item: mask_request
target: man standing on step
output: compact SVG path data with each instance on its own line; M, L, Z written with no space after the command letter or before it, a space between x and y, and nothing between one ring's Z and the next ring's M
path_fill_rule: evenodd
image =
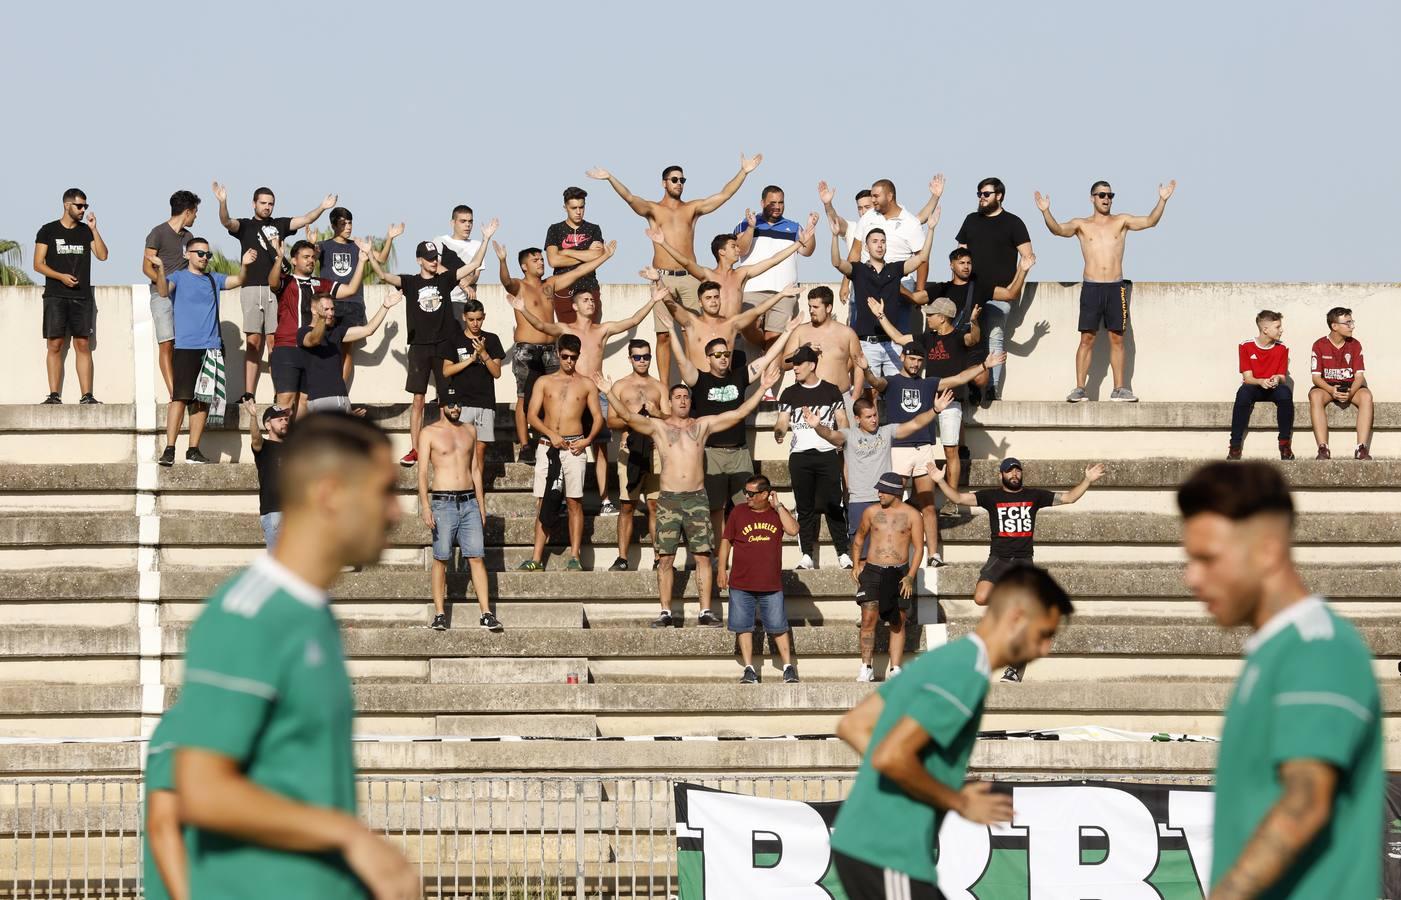
M790 634L782 585L783 536L793 537L798 533L798 522L776 497L766 476L754 474L743 487L747 503L737 505L730 515L723 530L718 559L717 583L720 590L729 592L727 628L736 634L744 669L739 683L752 684L761 681L753 665L753 635L757 610L766 635L774 641L783 665L784 683L799 683L799 676L792 659Z
M815 234L809 233L805 239L797 222L785 218L785 193L778 185L767 185L761 193L762 215L756 219L747 209L745 219L734 230L742 266L758 263L779 255L791 243L799 243L798 255L809 257L816 251ZM798 282L797 260L795 256L786 256L780 265L751 280L745 287L741 302L750 308L760 306L784 286ZM765 349L778 339L797 310L796 293L791 298L782 300L759 321Z
M1009 822L1013 813L1010 795L991 792L988 782L965 783L966 770L978 733L992 670L1021 665L1047 654L1060 623L1074 611L1065 591L1043 570L1029 567L1012 573L991 597L990 608L973 633L918 656L900 677L873 692L841 719L835 733L861 756L857 778L835 821L831 839L833 863L849 900L936 900L940 899L934 855L938 851L940 826L950 810L977 826Z
M167 275L183 269L187 266L185 252L186 246L193 236L190 228L197 219L200 198L191 191L179 190L170 196L170 218L151 229L144 242L143 272L150 280L150 307L153 330L158 350L158 365L169 396L172 389L172 367L174 340L174 324L171 300L158 295L156 288L156 273L152 263L155 258L160 260Z
M473 209L465 204L459 204L453 208L451 219L451 231L434 239L440 251L440 270L459 272L465 267L471 270L459 279L451 294L451 300L454 308L470 299L476 299L476 286L483 268L480 263L474 268L466 266L485 245L485 241L472 238L474 219Z
M800 529L801 558L796 566L798 570L818 568L818 542L821 520L825 514L831 540L838 554L838 564L845 569L852 568L843 504L842 458L837 446L822 437L809 422L803 411L810 410L821 424L833 432L845 430L849 425L845 399L836 386L818 377L818 352L809 346L800 346L790 357L797 381L782 392L779 399L779 413L773 432L774 440L781 444L791 435L789 467Z
M1047 507L1070 505L1078 501L1107 471L1103 463L1087 465L1083 480L1067 491L1059 492L1024 487L1022 465L1018 459L1009 456L999 464L1000 488L964 493L953 490L942 480L936 480L939 489L956 504L980 507L988 513L991 539L989 557L980 571L973 598L977 606L986 606L997 583L1012 570L1034 564L1034 532L1038 511ZM1003 681L1021 681L1022 671L1009 667L1003 674ZM931 477L935 476L934 465L930 464Z
M248 420L250 443L258 478L260 523L266 548L270 550L275 545L281 523L281 503L278 486L281 456L291 420L291 410L273 406L266 407L261 418L263 428L259 428L255 400L245 398L241 405ZM266 438L261 432L266 429Z
M216 181L211 187L219 204L219 220L228 232L238 240L243 253L253 249L256 255L240 293L246 349L245 354L245 394L255 394L266 337L280 331L286 332L279 302L269 280L270 270L281 265L281 241L317 220L326 212L336 206L337 195L327 195L320 205L301 217L273 217L275 197L270 187L258 187L253 194L253 212L250 217L237 219L229 215L226 188ZM296 327L294 326L284 347L292 345Z
M320 276L338 283L349 283L359 265L360 245L353 237L353 214L346 207L336 207L330 211L331 236L326 240L317 242L312 229L308 226L307 237L317 246ZM368 321L362 277L361 287L348 297L335 300L335 319L351 327L363 325ZM390 225L379 248L373 251L382 264L388 260L394 240L405 231L403 223ZM353 380L354 362L351 346L343 346L342 376L348 387Z
M852 578L857 587L856 600L861 610L860 633L861 666L856 681L874 682L873 663L876 621L884 619L890 630L888 680L901 673L907 629L915 619L915 583L925 542L923 519L918 509L903 502L904 479L896 473L886 471L874 484L879 503L865 507L854 537ZM864 551L869 538L869 555Z
M1179 490L1177 499L1182 515L1186 584L1220 626L1233 632L1244 625L1253 632L1244 642L1245 663L1226 708L1215 772L1211 898L1371 898L1381 895L1381 858L1375 849L1382 841L1384 795L1383 711L1369 647L1354 625L1308 589L1291 556L1295 509L1281 470L1267 463L1219 463L1200 468Z
M608 427L624 433L617 469L620 510L617 523L617 557L608 571L626 571L630 568L627 558L632 538L637 505L640 500L646 504L650 541L655 548L657 499L660 488L658 459L651 436L628 430L624 417L610 407ZM639 338L629 341L628 350L632 373L614 383L615 391L630 414L666 419L671 415L668 393L664 385L649 372L653 356L651 344Z
M563 191L565 219L548 226L544 254L556 277L564 275L576 268L603 256L605 247L601 229L597 224L584 221L587 192L576 186L570 186ZM572 285L566 285L555 292L552 298L556 320L567 324L575 321L576 313L571 302L573 293ZM577 284L601 297L599 281L592 273L578 279ZM601 303L596 314L601 318Z
M419 875L393 844L358 819L353 744L354 699L337 621L329 609L329 592L345 567L376 564L400 515L389 436L363 419L337 414L315 414L297 423L285 446L280 479L285 517L277 546L215 590L189 632L178 712L167 738L175 745L174 782L189 840L189 884L191 897L264 898L277 896L343 900L368 897L406 899L420 897Z
M97 229L95 217L82 190L70 187L63 195L63 212L60 218L41 227L36 235L33 263L34 271L45 278L43 293L43 332L47 349L46 362L49 392L43 404L61 404L65 355L70 341L75 355L75 368L80 386L82 404L98 404L93 394L93 368L91 342L95 332L96 306L91 277L91 259L106 261L109 250Z
M577 334L567 333L558 338L559 371L539 379L532 394L527 415L529 426L542 436L536 456L533 493L538 502L533 556L518 567L524 571L542 571L546 541L556 519L561 496L566 502L570 551L566 571L583 571L580 557L584 522L582 500L586 467L585 453L605 421L594 382L576 371L581 355L581 342ZM587 429L583 423L586 415L591 417L591 424Z
M635 213L647 219L651 226L660 228L671 246L685 250L694 259L694 233L696 221L702 216L717 210L734 195L746 178L762 162L762 153L748 159L741 154L739 171L715 194L698 200L681 201L687 178L679 165L668 165L662 173L663 198L653 202L636 196L606 170L598 167L588 170L587 177L607 181ZM698 314L700 310L696 291L699 281L684 269L681 263L659 245L655 245L652 265L661 275L664 283L677 302ZM670 377L672 348L666 330L665 309L657 309L654 315L657 337L658 375L665 383Z
M834 299L831 289L824 284L808 290L807 301L809 319L790 334L784 346L785 367L796 367L793 355L799 347L810 347L817 355L817 377L835 386L844 395L847 406L854 400L853 386L860 387L861 372L856 361L864 355L855 331L847 325L837 322L832 316Z
M298 345L302 352L303 399L309 412L352 412L342 361L345 348L349 345L368 338L378 330L390 309L404 298L400 291L391 291L375 315L363 324L351 326L337 318L337 304L329 295L321 295L313 299L311 305L311 324L302 327L297 334Z
M1239 346L1239 369L1242 381L1235 398L1227 460L1241 460L1244 439L1256 402L1272 401L1277 408L1279 434L1278 439L1280 459L1293 461L1292 440L1294 409L1291 390L1288 381L1288 349L1280 340L1282 333L1282 313L1263 309L1256 317L1258 334L1256 338L1242 342Z
M1016 274L1019 259L1024 260L1033 255L1032 244L1025 224L1022 219L1004 208L1005 186L997 177L982 179L977 188L977 210L967 215L956 237L959 246L970 251L977 265L978 278L984 281L989 288L1010 286ZM996 343L999 347L1005 343L1005 322L1012 303L1021 299L1019 290L1015 295L984 308L985 329L989 332L989 344ZM998 396L1003 382L1001 371L994 371L990 396Z
M685 339L678 347L677 360L685 356L692 368L700 369L706 367L706 347L717 340L733 347L738 336L753 326L774 306L784 299L796 298L800 291L796 284L791 284L766 299L761 305L727 316L722 307L722 288L716 281L703 281L698 289L702 313L697 315L676 304L667 296L664 300L670 312L669 335L676 330L673 325L685 330ZM655 270L644 270L643 276L654 274Z
M1110 401L1136 402L1137 398L1124 382L1124 334L1128 326L1128 284L1123 277L1123 261L1127 232L1153 228L1160 220L1177 183L1173 180L1158 188L1159 199L1151 213L1144 216L1111 213L1115 193L1107 181L1097 181L1090 188L1093 210L1091 216L1059 223L1050 211L1050 198L1036 191L1035 200L1051 233L1061 237L1078 237L1084 260L1084 269L1080 300L1079 328L1081 338L1076 355L1076 387L1067 397L1068 402L1080 402L1090 399L1085 389L1093 347L1101 326L1109 332L1110 362L1114 383Z
M463 307L464 330L462 334L444 348L443 374L450 382L456 378L459 397L463 404L462 419L475 428L477 438L472 466L474 484L483 484L485 456L488 446L495 441L495 415L496 395L495 380L500 378L505 352L498 335L483 330L485 310L480 300L465 300Z
M613 406L632 430L652 437L661 461L655 550L659 564L658 571L660 614L650 627L681 626L680 617L672 617L674 557L684 536L689 553L695 557L701 611L697 621L702 625L719 625L721 620L712 613L712 577L711 556L714 540L704 486L704 446L707 435L739 424L757 408L764 391L776 381L779 373L770 369L761 376L761 389L753 393L741 406L727 413L691 419L691 390L684 384L673 385L670 391L671 415L662 420L631 413L617 398L614 383L600 375L595 377L600 389L614 396Z
M445 606L447 570L455 546L468 564L480 610L479 627L496 633L504 629L489 607L489 587L484 558L485 498L483 485L473 466L478 438L475 426L462 420L463 400L457 381L449 380L440 396L441 417L421 430L418 445L420 461L418 480L420 515L431 534L433 555L431 589L435 612L430 626L439 632L448 628Z
M1313 385L1309 392L1311 425L1318 445L1317 460L1331 459L1328 442L1327 405L1332 403L1343 409L1353 405L1357 410L1356 429L1357 445L1353 458L1360 460L1371 460L1370 449L1374 417L1373 395L1366 383L1365 366L1361 344L1354 336L1355 321L1351 309L1336 307L1327 312L1328 333L1312 345L1310 372Z

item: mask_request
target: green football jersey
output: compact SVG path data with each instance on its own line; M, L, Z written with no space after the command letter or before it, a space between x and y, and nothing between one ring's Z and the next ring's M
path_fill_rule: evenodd
M1351 623L1336 615L1320 597L1309 597L1277 614L1246 642L1246 664L1237 681L1227 709L1216 770L1212 885L1216 884L1234 864L1268 812L1282 794L1277 767L1290 760L1316 759L1336 766L1339 776L1330 821L1277 884L1260 896L1268 898L1320 898L1376 900L1381 890L1380 846L1382 839L1384 785L1380 696L1368 647Z
M990 670L985 646L976 635L970 635L923 654L904 667L898 678L884 682L879 691L884 704L850 794L840 808L831 837L831 846L839 852L872 865L906 873L913 879L937 884L934 859L938 833L946 812L909 796L899 785L871 768L870 756L885 736L904 716L912 717L931 738L923 751L923 766L933 778L957 792L963 787L969 759L973 750L989 686Z
M143 888L145 900L169 900L170 895L160 875L151 851L149 836L146 831L146 807L153 793L174 790L173 767L173 744L166 740L172 728L171 721L174 709L167 711L149 738L144 782L146 802L143 806L141 824L143 863Z
M180 748L199 748L234 759L254 784L298 802L356 813L352 736L353 698L338 628L325 593L303 581L267 555L224 584L210 599L189 633L179 717L170 738ZM361 898L367 893L338 853L307 854L275 850L199 829L191 829L189 852L192 895L203 900L274 897Z

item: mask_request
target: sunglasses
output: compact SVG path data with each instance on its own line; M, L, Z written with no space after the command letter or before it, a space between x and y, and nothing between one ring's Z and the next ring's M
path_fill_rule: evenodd
M685 177L677 176L672 176L667 179L671 183L684 185L687 180Z
M651 361L652 357L652 354L632 354L630 358L634 361Z
M1115 192L1109 192L1101 191L1093 194L1094 197L1098 199L1108 199L1112 200L1115 196Z
M190 250L188 252L203 259L210 257L214 254L210 251Z
M79 210L84 210L88 208L90 204L84 203L80 203L74 202L70 205L72 205Z
M718 351L710 353L711 358L730 358L732 355L732 351Z
M578 354L574 354L560 353L557 357L562 361L572 361L578 359Z
M995 196L996 192L989 190L984 190L980 191L975 192L979 198L990 198Z
M745 489L743 490L746 497L754 497L768 492L770 489L753 490Z

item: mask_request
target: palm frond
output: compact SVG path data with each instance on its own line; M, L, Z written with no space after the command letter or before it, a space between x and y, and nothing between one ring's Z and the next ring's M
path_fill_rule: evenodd
M0 286L24 286L33 285L32 281L23 267L23 258L22 247L18 242L0 238Z

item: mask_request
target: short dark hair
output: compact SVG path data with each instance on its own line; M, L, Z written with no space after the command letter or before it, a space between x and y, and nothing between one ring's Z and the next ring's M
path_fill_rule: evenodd
M1107 189L1112 189L1108 181L1100 180L1093 183L1090 189L1091 194L1095 193L1101 186Z
M808 291L808 300L815 299L819 300L830 308L834 303L834 296L832 290L827 285L819 285Z
M463 312L464 316L473 313L481 313L485 314L485 310L484 306L479 300L468 298L463 305Z
M464 213L470 215L474 215L472 208L464 204L459 204L452 209L451 218L455 218L459 214Z
M886 178L882 178L874 182L872 186L873 191L875 187L882 187L890 194L892 198L896 198L896 189L892 180Z
M1074 606L1068 594L1045 569L1032 565L1018 565L999 578L993 590L994 595L1006 589L1022 589L1037 599L1045 610L1058 609L1064 617L1074 614Z
M571 186L564 189L563 194L563 199L566 204L572 200L586 200L587 192L583 189L576 186Z
M1327 323L1330 327L1344 317L1351 316L1353 311L1349 308L1339 307L1334 307L1327 312L1326 317Z
M265 194L271 197L275 200L275 194L270 187L264 186L259 186L253 193L253 202L256 203L259 197Z
M691 387L683 382L679 382L672 385L669 389L669 394L673 393L679 389L685 391L689 396L692 392Z
M200 204L200 198L192 192L187 190L178 190L171 195L169 203L172 217L183 213L191 209L196 209Z
M773 193L783 194L784 192L782 188L776 185L771 184L764 187L761 193L761 199L765 198Z
M661 176L662 180L666 180L673 171L678 172L682 172L684 171L681 166L673 164L663 169Z
M864 396L854 401L852 409L854 414L859 415L867 409L871 409L875 408L874 402Z
M1255 320L1258 327L1267 322L1282 321L1282 313L1273 310L1265 309L1258 313Z
M556 343L559 351L570 351L576 353L581 352L581 341L579 337L571 333L566 333L559 336Z
M872 196L870 189L862 189L856 193L854 200L858 203L862 199L868 198Z
M571 302L576 303L582 297L590 297L596 300L600 298L600 293L597 289L581 286L576 283L571 295Z
M206 246L210 246L209 242L205 237L193 236L186 244L186 251L191 246L197 244L203 244Z
M721 291L721 285L715 281L707 280L699 284L696 290L697 298L709 291L713 290L717 291Z
M1277 467L1261 462L1217 462L1199 468L1178 490L1177 502L1184 520L1200 514L1214 513L1238 522L1263 514L1287 515L1292 526L1296 511L1284 477Z
M878 234L885 238L886 234L883 228L876 227L871 229L865 234L865 239L869 239L872 236Z
M754 485L756 491L766 491L771 489L771 483L769 478L765 475L756 473L746 480L745 485Z
M1005 195L1005 187L1002 181L995 177L989 177L980 181L977 186L977 190L980 192L985 188L990 188L997 194Z
M64 193L62 198L64 203L70 202L79 198L86 200L86 194L80 188L69 188Z
M972 255L970 250L965 247L957 247L950 252L948 257L950 262L966 257L971 259Z
M353 215L346 207L337 206L330 211L329 216L329 220L333 229L339 230L339 223L347 221L353 221Z
M311 484L327 473L340 471L348 463L364 462L380 447L388 449L390 445L389 437L380 427L363 418L339 412L325 412L299 418L291 430L279 455L278 487L283 501L297 501L304 495Z
M736 236L732 234L727 233L718 235L711 239L710 248L713 256L718 260L719 254L721 250L727 243L737 240Z
M310 249L314 251L317 249L315 244L306 240L298 240L293 246L291 250L291 256L295 258L298 253L305 249Z
M708 357L716 345L728 347L728 342L725 338L717 337L707 342L704 346L704 352Z
M629 341L628 346L629 352L641 348L651 349L650 343L644 339L639 338L635 338Z
M543 251L539 248L533 247L529 247L518 252L518 265L523 266L526 259L532 255L543 255Z

